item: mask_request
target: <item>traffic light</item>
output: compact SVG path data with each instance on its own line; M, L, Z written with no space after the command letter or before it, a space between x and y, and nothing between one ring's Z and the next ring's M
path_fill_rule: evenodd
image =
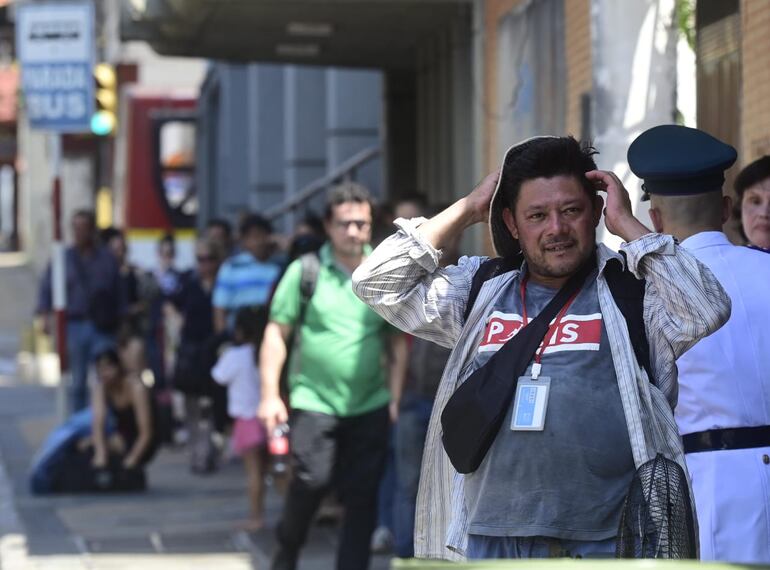
M93 73L95 81L95 88L96 110L91 119L90 124L92 133L97 135L104 136L113 134L117 125L117 105L118 101L117 92L117 77L113 66L106 63L97 63L94 68Z

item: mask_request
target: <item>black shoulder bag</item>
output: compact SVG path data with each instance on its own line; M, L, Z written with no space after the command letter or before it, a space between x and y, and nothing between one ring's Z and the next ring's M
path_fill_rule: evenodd
M538 316L522 329L492 356L486 364L477 370L456 390L447 403L441 415L443 445L452 464L457 471L464 474L473 472L478 468L492 444L503 422L516 389L518 379L524 372L548 330L549 325L570 297L581 288L587 276L597 265L593 256L559 291Z

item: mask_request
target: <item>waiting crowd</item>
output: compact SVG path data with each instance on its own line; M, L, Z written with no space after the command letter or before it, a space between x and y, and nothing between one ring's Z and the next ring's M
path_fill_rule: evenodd
M374 206L365 187L349 182L330 188L322 220L309 214L283 248L266 219L253 213L242 217L235 246L228 221L212 219L195 245L195 268L179 272L171 235L159 241L157 269L148 273L129 264L125 235L114 227L97 233L92 213L80 210L72 218L73 245L66 251L70 419L50 436L34 465L31 485L37 493L144 489L145 468L162 442L185 440L193 473L211 473L230 449L245 465L252 529L261 528L265 479L272 478L285 496L272 568L295 569L309 529L321 508L341 511L338 569L367 569L372 548L390 540L396 556L453 559L544 557L662 556L770 563L770 378L767 374L770 258L770 156L748 165L736 179L737 206L748 247L731 245L721 230L733 208L723 193L724 171L736 161L736 150L697 130L665 125L641 134L628 150L629 167L643 180L654 232L634 216L628 194L614 173L597 170L592 149L568 137L537 137L510 148L499 172L492 173L470 194L426 220L420 200L405 200L393 207L394 230L376 231ZM459 239L467 226L488 221L497 259L459 256ZM42 278L38 309L47 330L52 329L50 269ZM662 463L665 475L654 474L657 492L639 499L630 490ZM602 215L607 231L623 239L620 254L595 241ZM373 251L372 233L386 238Z

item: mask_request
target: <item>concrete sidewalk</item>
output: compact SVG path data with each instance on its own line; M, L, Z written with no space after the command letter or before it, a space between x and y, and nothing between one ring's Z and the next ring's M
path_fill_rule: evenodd
M280 513L281 499L272 489L268 492L266 517L269 528L257 533L238 531L238 522L246 519L248 511L243 470L238 462L226 463L217 473L204 477L191 474L185 450L164 448L148 469L149 489L146 493L127 495L82 495L39 497L30 494L28 488L28 469L35 451L56 423L55 413L56 389L20 379L12 367L18 347L18 332L32 313L32 296L36 288L34 277L25 266L5 264L0 260L0 395L0 531L0 568L11 568L128 568L140 564L144 568L188 568L217 567L225 570L248 568L266 569L273 542L273 527ZM300 563L300 570L334 569L336 528L315 526L312 531ZM375 556L372 565L373 570L384 570L391 564L387 556Z

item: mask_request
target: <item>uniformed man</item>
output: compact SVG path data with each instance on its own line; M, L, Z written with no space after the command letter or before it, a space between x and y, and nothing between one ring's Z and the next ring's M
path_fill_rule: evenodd
M701 559L744 563L770 563L770 373L770 307L768 289L770 282L770 259L766 253L732 245L721 229L731 210L730 198L722 194L724 171L734 163L737 155L734 148L701 131L676 125L663 125L645 131L629 146L628 159L631 170L644 181L644 190L651 199L650 215L656 231L672 235L715 274L732 299L732 316L723 327L697 344L678 359L680 392L675 415L684 441L687 463L691 474L699 522Z

